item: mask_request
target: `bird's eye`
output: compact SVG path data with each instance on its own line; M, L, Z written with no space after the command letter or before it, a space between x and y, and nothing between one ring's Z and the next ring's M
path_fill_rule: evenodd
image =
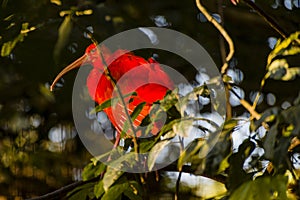
M89 52L94 53L96 52L96 48L92 48L94 49L90 49L92 50Z

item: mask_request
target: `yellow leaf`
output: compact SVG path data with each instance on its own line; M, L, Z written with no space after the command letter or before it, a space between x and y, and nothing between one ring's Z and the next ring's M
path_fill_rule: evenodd
M59 6L63 5L62 4L60 0L50 0L50 2Z

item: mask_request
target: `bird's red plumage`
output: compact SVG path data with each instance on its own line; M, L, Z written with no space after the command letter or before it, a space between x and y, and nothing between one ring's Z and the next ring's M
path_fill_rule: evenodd
M101 47L101 50L106 63L107 63L110 74L119 86L123 95L125 95L135 91L137 95L131 97L132 101L128 102L129 98L125 99L127 108L129 114L133 112L134 108L142 102L146 103L139 115L134 121L134 125L139 126L144 117L148 115L152 104L156 101L163 99L166 93L169 89L173 89L174 85L169 76L165 73L157 62L152 59L146 60L144 58L137 56L132 53L122 50L118 50L111 54L106 47ZM90 96L99 104L116 96L114 92L114 88L112 83L107 76L104 75L104 64L98 51L96 51L96 46L92 44L87 48L86 52L93 66L93 68L87 79L87 85ZM104 110L115 127L120 133L126 119L122 104L117 104L116 108L113 111L111 107ZM158 131L151 131L155 134Z

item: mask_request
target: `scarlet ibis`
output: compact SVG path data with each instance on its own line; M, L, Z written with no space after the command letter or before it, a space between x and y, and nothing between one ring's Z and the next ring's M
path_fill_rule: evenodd
M163 99L167 91L174 88L174 84L166 72L162 68L153 58L145 59L125 50L120 49L111 54L110 50L104 46L98 47L94 44L92 44L87 47L85 54L62 70L57 76L49 89L52 90L58 80L66 73L71 70L79 67L85 64L91 64L93 68L88 75L86 84L91 98L99 104L113 98L114 90L114 83L110 80L109 76L105 75L105 65L108 63L107 69L116 83L122 78L124 79L120 88L123 95L135 92L135 95L131 96L129 101L127 97L126 104L126 109L130 115L136 107L143 102L145 103L141 111L132 123L134 127L139 126L144 118L148 115L154 102ZM110 107L104 109L105 112L117 131L116 143L120 138L120 134L126 120L127 120L124 107L121 103L117 103L115 110ZM157 134L159 126L151 130L153 135Z

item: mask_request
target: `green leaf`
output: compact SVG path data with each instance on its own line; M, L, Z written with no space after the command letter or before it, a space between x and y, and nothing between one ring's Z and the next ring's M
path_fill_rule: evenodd
M174 132L178 135L182 137L188 137L189 133L193 127L192 124L193 126L194 119L193 118L186 120L178 121L178 123L175 123L172 128Z
M223 82L226 83L233 83L233 81L232 77L227 75L228 74L224 74L222 77Z
M11 41L9 41L3 44L1 50L1 56L4 57L9 56L17 44L17 43L22 42L24 41L24 37L27 36L27 33L36 29L35 27L30 27L32 28L28 29L29 23L28 24L27 22L22 24L22 28L18 36Z
M219 174L223 172L228 168L229 168L230 164L229 163L229 159L228 161L229 157L233 154L231 153L230 152L227 156L227 157L224 158L221 162L219 166L219 168L217 172L217 174Z
M254 122L254 130L255 130L260 127L263 122L270 123L270 122L274 122L275 119L279 112L279 108L277 107L271 107L273 108L266 109L262 114L259 120L255 121Z
M231 134L234 130L238 124L238 120L234 119L231 119L226 121L225 120L222 131L218 139L218 141L214 146L212 150L210 151L206 157L207 161L206 160L207 169L210 169L212 173L213 172L220 173L220 172L227 167L227 163L229 162L229 158L232 154L232 152L231 147L232 149L231 140Z
M117 101L118 103L119 98L117 97L113 98L112 98L105 101L101 104L96 106L94 109L90 111L90 115L91 114L103 111L103 110L112 106L112 104L116 103ZM129 93L125 95L123 95L123 97L124 99L128 97L135 96L137 96L137 93L136 92L132 92L130 93Z
M121 196L124 191L125 191L127 184L118 184L114 186L113 186L106 192L105 193L102 197L101 200L121 200Z
M104 173L103 182L103 187L105 192L107 192L109 188L110 187L125 173L122 171L120 171L120 167L118 168L107 167L107 170L105 174ZM125 157L124 155L123 157ZM120 165L121 167L121 164Z
M94 194L96 198L97 198L101 197L104 193L105 192L103 186L103 181L102 180L100 181L96 184L95 183L94 190Z
M152 132L153 128L155 125L155 123L160 121L160 120L164 121L166 117L166 113L162 108L160 104L153 104L151 107L148 117L149 117L148 124L146 126L146 130L144 131L144 135L148 135ZM150 120L150 124L149 122Z
M253 179L253 173L247 173L243 168L245 161L246 158L253 152L256 147L256 144L249 139L245 139L242 143L238 148L238 150L236 153L232 153L228 160L230 164L230 166L228 170L228 182L227 186L229 191L233 191L238 188L241 184L252 179Z
M107 100L101 104L96 106L93 110L90 111L90 115L91 114L103 111L106 107L107 108L111 107L111 105L112 99L108 99L110 100Z
M173 89L175 90L170 91L169 90L163 99L159 101L160 104L162 109L165 111L169 110L172 107L178 102L178 88Z
M63 21L58 30L58 39L55 45L53 56L54 54L54 58L57 63L59 60L60 55L62 51L66 46L68 43L70 36L72 32L73 25L72 18L71 14L67 14L69 15L66 15Z
M287 188L287 182L288 178L282 175L277 175L279 176L269 177L260 177L253 181L249 181L244 183L239 187L233 193L230 197L229 200L247 200L268 199L288 199L286 194Z
M183 165L187 162L195 155L196 155L199 150L206 142L205 140L201 139L194 139L189 145L181 154L178 160L177 166L178 166L179 171L181 171Z
M292 135L295 136L299 136L300 134L300 117L299 119L300 113L300 105L296 105L282 111L281 116L282 114L282 118L280 118L280 123L283 124L287 124L291 125L292 124L294 128L293 127Z
M89 182L91 183L87 183L81 186L77 187L67 194L68 200L75 200L82 199L86 199L87 196L90 196L93 190L93 188L95 184L95 182Z
M13 50L17 43L17 41L15 38L13 41L9 41L3 44L1 50L1 56L4 57L9 56L12 50Z
M138 116L142 110L146 103L147 102L143 102L139 104L134 108L134 109L130 116L131 116L131 120L134 121Z
M83 170L82 175L84 181L91 179L98 176L103 172L105 171L106 167L107 166L100 162L97 162L96 164L92 162L85 166Z
M178 111L180 112L181 116L184 116L184 113L188 104L191 100L195 100L194 101L198 99L198 96L206 96L210 93L209 92L206 87L206 85L203 85L193 88L193 90L184 96L179 98L177 103L175 105Z
M296 106L292 106L289 108L278 113L273 113L277 115L275 123L271 126L265 137L263 142L263 146L265 151L265 157L273 162L274 166L278 166L286 162L285 160L288 156L288 149L290 145L291 140L294 136L298 136L300 132L300 125L299 127L300 121L299 117L300 115L300 106L298 105Z
M134 167L136 164L137 163L136 158L136 153L132 152L127 153L122 155L118 155L121 157L113 157L113 161L109 162L108 165L106 172L104 175L103 180L103 187L106 192L107 192L110 187L124 174L124 171L121 171L124 165L128 166L129 167Z
M119 181L114 185L105 193L101 199L102 200L110 200L121 199L121 196L124 192L124 195L128 197L132 200L142 200L141 196L138 194L141 194L141 190L137 182L135 181L129 181L125 178Z
M108 166L103 178L103 187L105 191L108 191L109 187L113 185L124 173L124 171L121 171L122 168L125 164L131 166L129 165L134 166L137 161L136 160L136 154L133 152L131 152L124 155L122 155L118 158L113 158L114 160L108 164Z
M161 152L166 146L170 144L171 141L169 140L165 140L161 141L154 145L154 147L150 150L148 160L148 165L149 171L153 171L152 170L155 164L155 162L157 158Z
M143 198L138 194L141 194L142 190L140 185L135 181L130 181L129 183L128 181L129 187L124 191L124 195L128 197L132 200L143 200Z
M289 68L289 65L285 58L285 57L300 54L299 40L300 32L295 32L297 33L292 34L287 38L282 41L280 40L279 39L275 47L271 53L269 54L267 64L267 69L268 71L261 83L261 86L263 86L265 82L266 79L270 77L276 80L280 80L287 81L293 80L298 75L300 75L300 68L298 67Z
M149 151L156 143L158 141L153 139L147 138L147 140L142 140L139 144L139 149L140 153L145 153L149 152Z

